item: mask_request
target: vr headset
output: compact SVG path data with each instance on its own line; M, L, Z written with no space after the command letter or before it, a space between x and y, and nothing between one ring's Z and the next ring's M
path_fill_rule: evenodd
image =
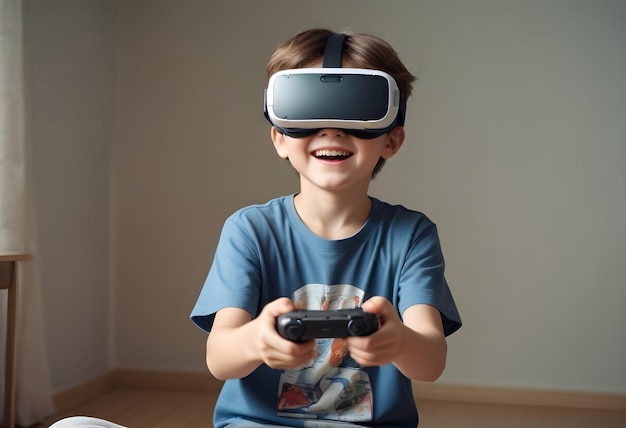
M358 138L371 139L386 134L397 126L404 124L406 104L400 97L400 92L393 77L387 73L378 70L351 68L341 68L341 55L345 34L332 34L327 40L324 52L322 68L309 68L282 70L272 75L265 91L264 112L267 119L279 132L294 138L301 138L312 135L324 128L342 129Z

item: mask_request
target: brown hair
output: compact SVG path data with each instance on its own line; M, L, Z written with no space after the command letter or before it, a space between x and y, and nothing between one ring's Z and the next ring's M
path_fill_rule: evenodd
M402 99L406 101L410 97L412 90L412 83L416 78L408 70L400 60L395 50L385 41L371 34L346 32L343 46L342 57L343 64L348 64L355 67L380 70L388 73L396 80ZM322 59L327 38L335 32L325 29L311 29L297 34L279 46L271 57L267 65L268 78L276 72L287 69L302 68L317 60Z

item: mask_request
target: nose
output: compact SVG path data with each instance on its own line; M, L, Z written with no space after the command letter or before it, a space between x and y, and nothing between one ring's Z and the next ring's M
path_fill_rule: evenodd
M318 131L317 135L320 136L330 136L343 137L347 135L346 131L341 129L333 128L323 128Z

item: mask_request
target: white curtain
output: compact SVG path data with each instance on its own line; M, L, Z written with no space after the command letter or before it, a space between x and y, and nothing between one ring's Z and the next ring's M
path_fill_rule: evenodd
M18 264L16 385L16 421L18 425L28 426L38 422L53 412L50 383L43 334L42 305L37 270L36 238L32 162L25 136L22 37L22 0L0 0L0 255L30 254L32 259ZM6 332L6 293L2 292L0 298L0 386L4 392L4 375Z

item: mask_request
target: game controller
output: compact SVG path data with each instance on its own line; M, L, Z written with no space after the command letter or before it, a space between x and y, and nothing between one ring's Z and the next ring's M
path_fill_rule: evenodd
M366 336L376 331L379 327L379 321L377 315L358 309L322 310L300 310L278 315L275 328L282 337L295 342L303 342L318 338L344 338L348 336Z

